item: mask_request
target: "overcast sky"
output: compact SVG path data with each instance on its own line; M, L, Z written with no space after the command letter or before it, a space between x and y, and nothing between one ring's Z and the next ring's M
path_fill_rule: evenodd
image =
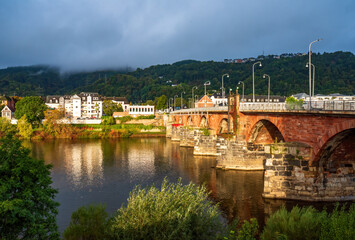
M225 58L235 58L254 57L261 55L302 52L306 53L310 42L318 38L324 38L321 42L311 45L314 52L355 51L355 0L349 0L202 0L57 0L0 0L0 67L41 64L59 65L64 71L91 70L131 66L132 67L147 67L151 65L170 63L186 59L221 61Z

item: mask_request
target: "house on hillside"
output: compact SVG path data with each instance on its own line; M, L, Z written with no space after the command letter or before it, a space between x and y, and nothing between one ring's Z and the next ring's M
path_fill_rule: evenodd
M16 102L14 98L12 97L7 96L3 95L4 96L0 96L0 105L7 106L12 109L15 109L15 104Z
M195 108L211 107L215 106L214 105L213 101L206 95L205 95L196 103L195 104Z
M12 106L8 107L10 106L6 106L2 109L1 113L1 117L8 119L10 122L14 117L15 108L10 107Z
M225 98L222 97L222 93L218 92L216 92L211 96L210 100L211 99L215 107L216 106L227 106L228 104L228 100L225 96Z

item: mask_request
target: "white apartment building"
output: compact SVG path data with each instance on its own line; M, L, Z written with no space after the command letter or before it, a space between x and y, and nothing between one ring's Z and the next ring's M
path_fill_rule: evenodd
M67 117L76 119L81 118L101 118L103 112L102 105L102 100L98 93L93 93L81 92L83 93L73 95L57 96L58 95L47 96L45 102L48 107L53 109L62 107L65 111L65 116Z
M155 106L151 105L129 105L128 107L128 111L129 115L135 116L146 115L153 115L155 111Z
M134 117L140 116L143 115L153 115L155 112L155 106L151 105L130 105L128 100L124 97L103 97L103 100L109 100L117 104L121 104L122 107L124 112L128 112L128 114Z

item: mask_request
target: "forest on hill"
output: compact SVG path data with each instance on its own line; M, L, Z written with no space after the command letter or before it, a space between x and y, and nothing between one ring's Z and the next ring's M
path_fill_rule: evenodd
M228 89L235 91L239 81L243 81L245 85L245 94L252 94L252 62L242 63L229 63L209 61L205 62L190 60L185 60L173 64L157 65L143 69L139 68L134 71L102 71L61 74L59 69L47 66L12 67L0 70L0 94L23 96L38 95L72 94L84 91L95 92L105 96L125 96L130 101L136 103L152 100L164 94L169 98L180 94L185 91L184 98L191 97L191 90L194 85L199 88L194 92L201 97L204 93L204 82L210 81L211 85L206 87L210 94L215 90L220 91L221 85L221 76L227 72L230 77L224 77L224 85L227 93ZM271 56L262 57L262 67L255 65L255 94L262 95L267 94L267 79L262 78L263 74L268 74L271 79L271 94L287 96L302 92L308 93L309 87L308 69L306 65L308 61L308 55L276 59ZM315 77L315 94L324 94L337 93L355 95L355 57L353 53L347 52L334 52L335 53L312 54L312 63L316 66Z

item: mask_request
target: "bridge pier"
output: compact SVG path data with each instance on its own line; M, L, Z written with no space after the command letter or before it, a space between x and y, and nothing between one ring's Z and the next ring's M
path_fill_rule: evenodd
M217 157L217 168L225 169L244 170L264 170L264 162L266 158L266 155L263 148L259 149L255 149L252 151L248 147L244 137L239 136L234 139L230 139L218 138L217 145L218 156Z
M202 131L203 130L198 130L197 132L196 130L196 134L194 137L194 150L193 154L196 155L215 156L217 156L217 135L213 134L209 135L205 135Z
M323 171L323 167L317 166L318 162L312 162L312 148L304 144L296 143L286 143L284 144L275 144L270 146L270 154L265 163L264 182L264 188L263 197L267 198L300 200L311 201L341 201L354 200L355 182L354 172L350 166L348 169L343 169L333 174Z

